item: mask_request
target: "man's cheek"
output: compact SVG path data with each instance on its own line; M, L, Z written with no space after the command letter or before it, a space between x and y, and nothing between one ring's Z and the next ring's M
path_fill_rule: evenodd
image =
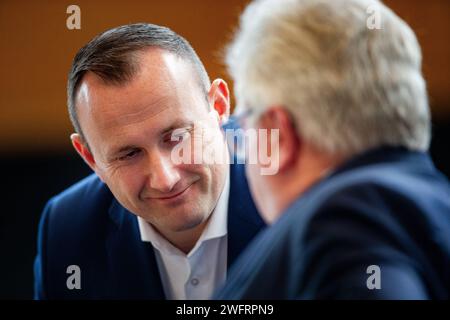
M259 172L259 165L255 164L248 164L244 167L246 167L246 175L253 194L254 193L255 193L255 197L258 192L261 178Z
M146 184L145 177L142 175L137 175L132 172L121 172L111 177L110 183L116 191L118 193L134 201L139 198L142 191L145 190Z

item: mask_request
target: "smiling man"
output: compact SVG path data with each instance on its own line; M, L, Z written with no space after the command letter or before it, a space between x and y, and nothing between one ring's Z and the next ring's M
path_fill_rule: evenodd
M68 108L76 132L70 136L75 149L95 173L50 200L45 209L40 223L38 253L35 263L35 297L39 299L50 298L94 298L206 299L225 280L227 267L263 225L250 198L244 176L239 165L229 165L226 160L215 163L174 163L171 158L174 147L182 143L194 144L209 141L203 148L213 147L228 156L221 125L227 119L229 112L229 94L226 83L219 78L211 83L201 62L187 41L167 28L149 24L132 24L109 30L96 37L78 52L73 62L68 81ZM78 285L70 285L68 268L74 265L79 268Z

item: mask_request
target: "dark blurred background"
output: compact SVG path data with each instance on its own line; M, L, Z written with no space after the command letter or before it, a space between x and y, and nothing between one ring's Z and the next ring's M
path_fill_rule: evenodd
M138 22L149 22L168 26L189 40L198 53L212 78L222 77L231 84L222 63L221 53L237 23L238 16L248 0L207 1L203 0L103 1L26 1L0 0L0 146L0 162L3 180L1 193L3 206L0 212L0 299L32 299L33 283L32 265L35 253L37 226L42 209L49 198L91 172L72 149L69 138L72 129L66 110L66 77L73 57L78 49L100 32L119 25ZM391 0L383 1L410 24L415 31L423 48L424 60L423 68L428 85L433 116L433 138L431 153L436 164L446 175L450 177L450 150L448 143L450 132L450 0ZM70 30L66 29L67 7L76 3L81 9L81 30Z

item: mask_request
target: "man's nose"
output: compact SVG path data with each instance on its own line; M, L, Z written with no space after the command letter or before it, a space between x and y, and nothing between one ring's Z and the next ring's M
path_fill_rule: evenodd
M161 152L157 152L150 155L149 168L150 175L149 176L149 183L151 188L165 193L170 192L174 187L180 179L180 176L177 169L171 160L170 156L165 155Z

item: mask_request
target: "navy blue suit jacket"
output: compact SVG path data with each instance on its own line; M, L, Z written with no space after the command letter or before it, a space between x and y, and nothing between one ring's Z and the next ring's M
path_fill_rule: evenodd
M141 241L136 217L119 204L107 187L96 175L91 175L50 200L45 208L40 222L38 240L38 252L35 262L35 299L165 299L152 244ZM228 267L247 244L264 225L257 212L249 193L242 165L230 165L230 189L228 211ZM81 289L68 290L66 282L71 273L66 273L69 265L78 265L81 271Z
M436 170L427 154L407 151L401 148L381 148L356 157L314 186L292 204L275 224L259 234L237 261L231 270L225 286L215 297L222 299L417 299L448 299L450 284L450 192L448 180ZM373 265L379 266L380 272L366 269ZM381 285L380 289L371 287L377 283Z

